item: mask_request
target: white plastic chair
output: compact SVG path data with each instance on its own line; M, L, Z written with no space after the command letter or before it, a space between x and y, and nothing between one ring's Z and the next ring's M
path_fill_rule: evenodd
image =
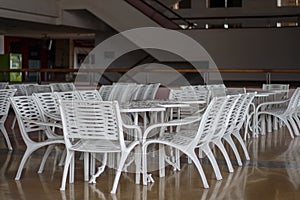
M54 92L54 93L57 98L57 99L68 100L81 100L81 98L80 94L76 91L68 91L64 92Z
M15 89L17 90L14 96L26 96L26 94L25 85L38 85L34 83L33 84L11 84L7 86L10 89ZM16 117L15 115L12 123L11 128L12 129L14 129L16 121Z
M102 98L104 101L108 101L109 99L110 94L114 86L112 85L102 85L99 90L99 93Z
M29 85L24 84L24 86L23 86L25 90L27 96L29 96L33 94L34 93L44 93L51 92L51 87L48 85L43 85L27 84Z
M246 92L246 88L242 87L243 88L226 88L225 91L226 95L232 95L245 94Z
M194 101L205 102L203 103L191 103L189 107L183 108L180 109L180 114L179 118L184 118L188 116L192 115L196 112L200 113L204 111L206 108L208 104L209 95L209 91L206 89L200 90L190 86L191 87L185 87L181 89L170 89L169 96L169 100L178 101L186 101L184 102Z
M0 82L0 89L6 89L8 85L8 82Z
M160 85L160 83L155 83L151 84L144 84L140 85L139 90L138 89L137 94L135 100L151 100L155 99L155 97Z
M182 86L181 89L185 90L187 94L187 92L191 95L196 95L196 99L194 100L201 101L206 102L204 103L200 103L202 104L198 105L197 109L199 109L198 112L201 112L205 110L209 103L211 97L211 93L210 92L205 85L194 85L190 86ZM194 106L196 105L191 105Z
M34 99L45 117L48 121L56 123L61 121L61 119L58 102L57 97L54 93L50 92L51 93L34 93L33 95Z
M115 100L119 102L120 103L125 103L135 99L136 92L140 86L136 84L114 84L109 97L108 100Z
M63 92L72 91L76 90L76 85L75 87L74 83L51 83L49 84L51 88L52 93L53 92Z
M237 140L240 144L243 150L246 160L250 160L250 157L245 144L240 134L240 131L245 123L248 123L247 119L247 115L250 107L255 95L255 93L250 93L246 94L242 94L241 96L236 103L232 112L230 115L229 123L228 124L225 132L223 136L222 137L224 140L228 142L234 153L238 164L240 166L242 166L242 163L241 158L234 142L231 136L233 135ZM247 128L248 124L246 124Z
M16 90L17 89L0 89L0 129L5 139L7 144L8 150L13 150L12 146L7 133L5 126L5 122L7 118L10 106L9 96L10 97L14 96Z
M295 134L296 136L300 135L297 125L295 121L296 113L298 112L300 105L300 90L299 86L294 92L291 98L287 100L282 101L278 101L266 102L259 104L256 109L256 113L257 119L256 117L257 122L256 123L258 126L258 120L261 114L262 115L268 115L273 116L281 120L286 126L287 127L291 137L293 139Z
M120 159L111 193L116 193L117 187L123 166L129 154L139 143L139 141L124 141L123 126L125 126L122 122L118 102L114 101L60 101L60 107L62 118L64 135L67 151L67 155L63 173L62 182L60 190L65 190L66 184L66 180L69 167L71 167L69 178L70 183L74 182L74 158L74 154L76 151L88 153L105 153L103 164L99 169L99 171L92 177L90 182L94 183L96 178L103 172L106 164L106 153L121 153ZM141 130L139 127L131 125L126 128L134 128L141 137ZM138 166L136 170L140 170Z
M102 98L100 94L97 90L77 90L77 91L79 94L82 100L97 100L102 101Z
M11 97L10 100L16 116L18 123L21 135L26 146L26 150L24 154L20 164L16 175L15 180L19 180L24 166L27 160L32 153L38 149L42 147L48 147L43 157L38 173L42 173L46 160L56 144L64 144L63 137L52 132L50 127L55 126L55 124L51 123L46 123L44 118L39 109L32 96L19 96L17 97ZM46 139L42 141L37 141L32 134L34 133L38 133L41 132L46 136Z
M263 84L262 86L262 90L271 91L276 93L274 94L269 96L264 99L264 101L282 101L288 99L289 93L289 84ZM268 116L267 117L267 128L268 132L271 132L273 128L273 130L278 130L278 121L276 117L273 117L273 119L270 115ZM278 106L283 106L281 105L269 105L273 107ZM282 123L279 124L282 125Z
M15 94L15 96L26 96L26 91L24 85L26 84L9 84L7 87L10 89L15 89L17 90Z
M186 125L191 123L195 123L195 120L184 119L180 120L171 121L171 122L153 125L148 127L145 132L143 136L143 149L142 147L143 157L142 161L143 163L143 184L146 185L148 180L147 167L147 149L150 144L160 144L170 146L179 150L188 156L193 162L196 166L203 182L204 188L209 188L206 177L194 149L199 149L204 152L205 152L212 164L216 174L216 178L219 180L222 179L217 163L209 146L211 139L215 132L219 130L222 127L217 127L220 117L221 112L223 109L227 101L227 97L221 97L219 98L214 98L209 105L202 116L203 117L199 117L200 123L197 130L181 130L177 132L166 132L167 130L161 135L152 139L148 138L149 133L154 129L160 127L164 127L178 125ZM164 154L160 153L160 166L165 166L161 164L164 161Z

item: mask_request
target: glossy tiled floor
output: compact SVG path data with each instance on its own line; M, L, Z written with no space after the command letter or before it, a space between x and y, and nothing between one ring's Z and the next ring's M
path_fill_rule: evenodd
M33 154L27 163L20 181L15 181L14 178L20 161L24 151L24 145L17 128L13 134L10 127L12 117L10 115L6 125L15 151L8 152L4 143L3 136L0 137L0 199L9 200L60 199L64 200L69 199L75 200L90 199L135 199L139 200L154 199L213 199L256 199L272 200L287 199L300 199L300 137L291 140L289 134L285 133L285 129L252 139L247 140L247 146L251 157L251 161L245 162L243 167L239 167L233 162L235 171L232 173L228 173L222 157L216 151L218 161L220 165L223 180L217 181L209 164L206 159L202 160L204 170L210 185L210 189L203 189L201 180L196 169L192 164L187 164L183 158L181 171L174 173L169 166L166 171L166 177L158 179L157 172L153 172L155 182L146 186L138 185L134 184L134 174L128 173L123 173L121 177L116 196L109 193L114 179L114 170L108 168L97 180L97 184L93 185L87 183L83 181L82 161L76 160L75 184L67 184L67 188L65 192L60 192L59 188L62 174L62 167L57 166L58 158L54 151L45 167L45 171L41 174L37 174L37 172L44 148ZM231 159L234 160L231 152Z

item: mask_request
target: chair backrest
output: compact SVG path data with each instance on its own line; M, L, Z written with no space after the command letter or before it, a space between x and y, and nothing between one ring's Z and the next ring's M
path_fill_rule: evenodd
M75 142L83 138L85 141L92 140L104 140L98 144L100 145L107 146L109 149L111 144L109 141L114 141L119 140L124 148L124 140L122 132L122 122L119 109L118 102L116 101L73 101L59 100L61 114L64 134L66 145L67 147L71 145L75 140Z
M288 113L293 113L299 109L300 103L300 87L297 87L294 92L291 98L290 97L290 101L287 108L285 112Z
M225 89L226 95L230 95L245 94L246 92L246 88L242 87L243 88L227 88Z
M52 93L53 92L60 92L75 91L76 89L75 85L73 84L75 83L51 83L49 84L51 88Z
M263 84L262 87L263 90L289 90L289 84Z
M89 100L102 101L102 98L100 94L97 90L77 90L77 91L79 94L82 100Z
M160 85L160 83L154 83L152 84L141 84L138 90L136 95L136 99L134 100L151 100L155 99L156 94Z
M55 117L54 118L60 117L60 114L58 102L57 98L55 94L51 92L47 93L34 93L33 96L35 101L41 110L44 114L44 115L49 117L51 118Z
M65 92L54 92L54 93L57 98L57 99L68 100L81 100L81 98L80 94L76 91L69 91Z
M273 98L272 100L278 101L283 100L288 98L289 92L289 84L263 84L262 86L262 90L278 91L282 91L274 96L273 94Z
M26 85L28 84L24 84L24 88L27 96L29 96L33 94L34 93L44 93L51 92L51 87L48 85L38 85L32 84L32 85L30 84Z
M216 124L216 129L214 133L212 138L222 137L224 134L230 122L232 114L233 113L237 103L241 98L244 98L240 95L228 95L227 98L227 100L223 108L221 109L219 114L218 115L218 120Z
M24 85L25 84L13 84L6 86L10 89L17 89L17 92L16 90L15 96L26 96L26 91Z
M12 97L16 93L16 89L0 89L0 123L6 122L5 121L6 119L9 111L10 105L9 97Z
M14 97L10 97L10 100L16 116L19 126L21 134L25 143L27 144L27 143L32 141L29 134L27 133L34 132L44 130L45 130L45 126L35 124L37 123L32 123L32 121L35 121L44 122L44 120L43 116L40 111L37 104L36 103L33 98L35 97L31 96L16 96Z
M223 84L208 84L210 85L206 85L207 89L209 89L209 90L213 88L224 88L225 90L226 86Z
M179 89L170 89L169 95L169 99L171 100L182 101L190 101L199 100L199 97L196 91L197 90L189 89L183 89L177 88Z
M146 100L151 100L155 99L157 92L161 84L162 83L154 83L152 84L147 84L147 89L145 93L144 98Z
M131 100L133 100L139 87L139 85L135 84L115 84L112 89L108 100L112 100L111 101L115 100L119 102L119 103L123 103L128 102Z
M212 87L210 90L211 96L212 98L217 97L226 96L226 88L218 87Z
M215 132L217 131L218 127L217 127L220 116L223 109L229 97L225 96L223 97L217 97L212 99L207 108L202 116L199 127L197 133L194 138L195 139L191 142L191 146L197 146L206 141L209 141Z
M0 82L0 89L6 89L8 85L8 82Z
M226 128L226 130L224 134L230 134L235 131L239 131L242 127L246 119L246 118L250 105L254 99L255 93L248 93L246 94L242 94L235 104L233 109L229 116L229 119L228 124Z
M113 85L102 85L99 90L100 95L104 101L110 100L109 99L109 97L111 92L113 88Z

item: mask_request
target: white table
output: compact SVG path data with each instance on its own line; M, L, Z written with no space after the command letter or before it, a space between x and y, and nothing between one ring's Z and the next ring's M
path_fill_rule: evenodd
M138 126L139 118L139 114L143 114L143 124L144 130L145 130L148 124L147 123L146 114L149 113L156 113L152 116L154 116L152 123L157 123L157 114L160 113L160 119L162 123L165 122L165 112L167 112L169 108L170 110L170 114L174 108L178 108L178 109L180 113L180 108L184 107L188 107L190 105L186 102L183 103L183 102L159 100L153 100L149 101L135 101L120 105L120 112L123 113L129 113L133 114L134 118L134 124ZM160 172L159 172L161 177L165 176L164 164L161 164L165 161L160 161ZM159 155L160 159L164 159L163 153L164 154L163 148L159 148ZM136 184L140 184L140 176L138 173L136 176ZM140 161L136 161L136 165L138 166L141 164ZM137 135L135 135L136 139L142 140L142 138L137 138ZM164 129L159 130L162 132L163 130ZM151 177L149 177L150 179L151 181ZM174 116L169 116L172 117Z

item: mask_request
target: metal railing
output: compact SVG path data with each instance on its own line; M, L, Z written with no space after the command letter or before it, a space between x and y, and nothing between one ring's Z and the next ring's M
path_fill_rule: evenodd
M230 74L234 77L238 77L242 75L246 75L251 78L251 74L255 76L258 74L262 77L260 81L267 83L273 82L273 77L276 76L277 77L282 75L282 81L286 81L288 79L295 82L300 82L300 78L299 73L300 73L300 69L222 69L218 70L212 69L203 69L199 70L195 69L142 69L139 68L135 69L102 69L97 69L35 69L0 69L0 74L3 74L11 72L21 72L23 76L23 82L29 82L29 75L34 73L36 78L34 81L39 83L44 82L69 81L75 81L77 75L80 74L86 76L85 82L89 84L95 84L94 76L99 73L103 74L107 73L112 74L118 74L120 77L128 72L159 73L166 73L171 74L175 72L183 74L188 77L191 74L200 74L206 83L210 82L209 78L211 74L217 73L221 73L221 76ZM112 79L108 76L107 78L110 83L117 81ZM290 76L294 74L294 77L299 77L299 78L291 79ZM61 80L57 80L57 76L62 77ZM241 79L240 82L246 81ZM253 81L257 81L254 78ZM6 80L0 80L3 81L8 81ZM2 78L6 76L1 76Z

